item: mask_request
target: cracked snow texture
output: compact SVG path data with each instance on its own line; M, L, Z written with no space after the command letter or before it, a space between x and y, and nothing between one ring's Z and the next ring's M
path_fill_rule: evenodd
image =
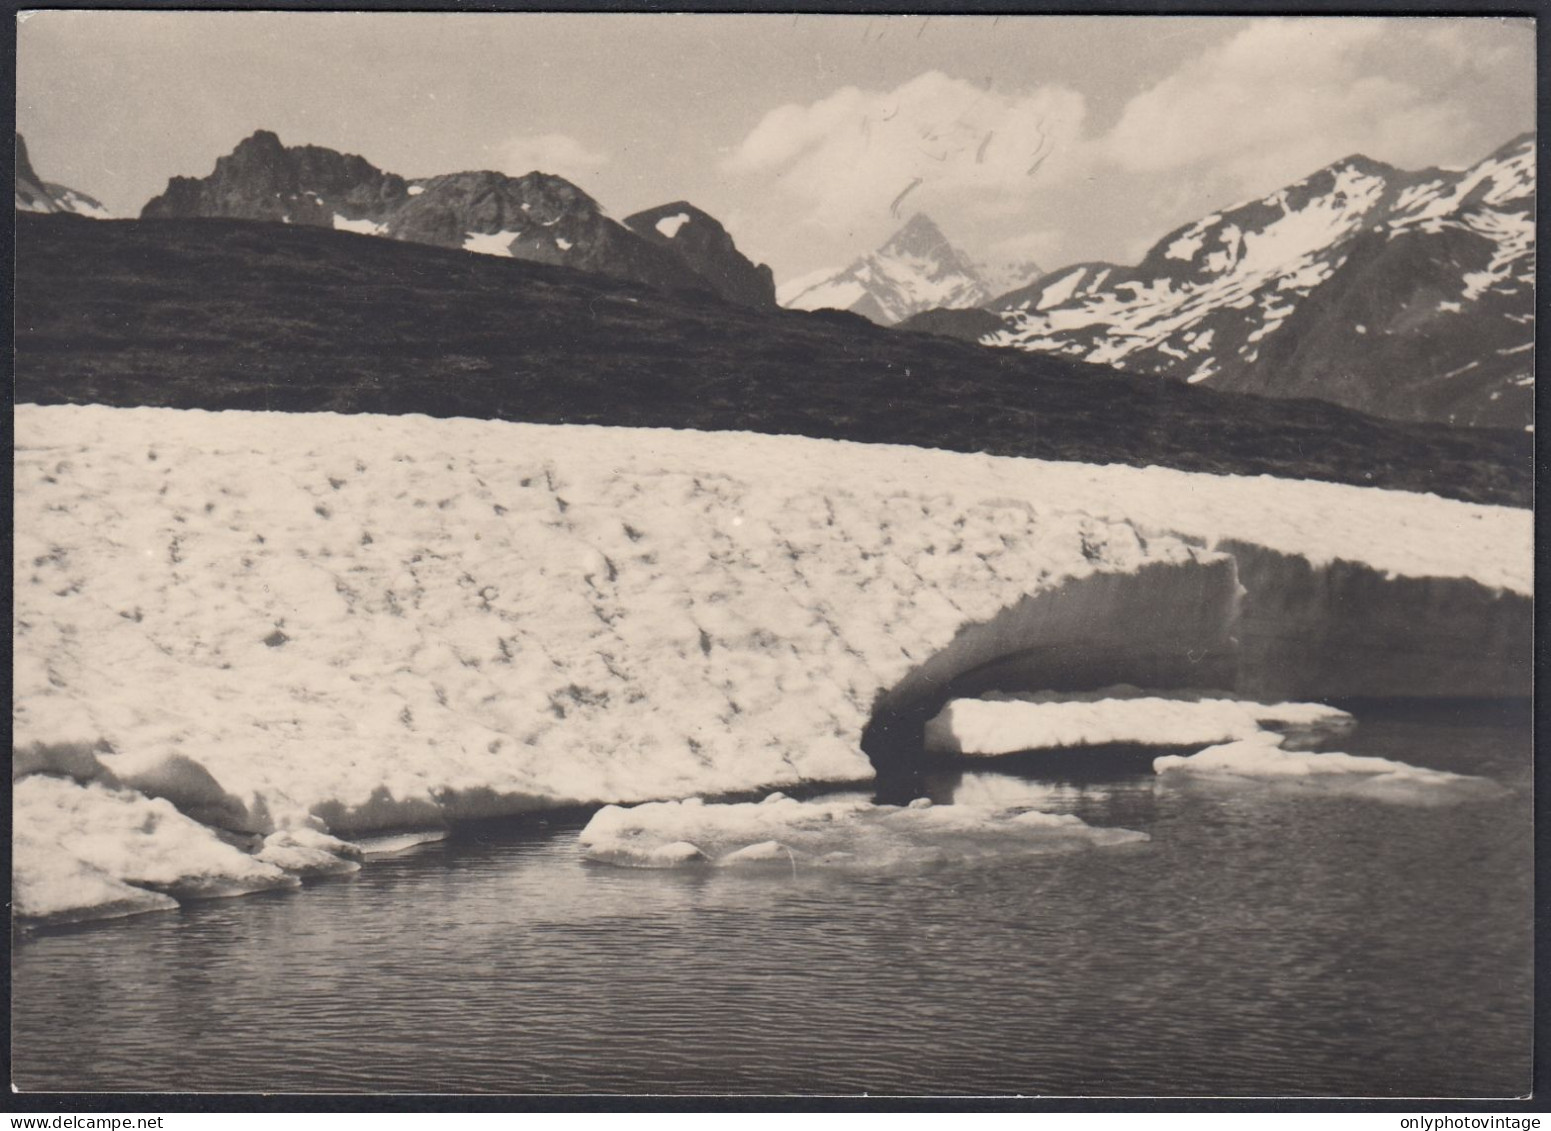
M857 743L878 695L948 645L963 626L986 622L1024 596L1085 575L1212 559L1167 532L1207 546L1228 538L1325 563L1339 558L1401 576L1465 577L1522 594L1530 592L1530 512L1336 485L1045 462L747 434L561 427L422 418L20 406L16 412L14 741L107 740L120 753L104 761L142 768L179 754L205 768L220 788L205 799L282 827L320 815L335 833L410 826L573 803L632 801L872 776Z

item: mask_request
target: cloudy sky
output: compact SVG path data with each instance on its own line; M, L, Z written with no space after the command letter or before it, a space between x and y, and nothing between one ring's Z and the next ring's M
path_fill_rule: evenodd
M953 240L980 258L1031 258L1048 269L1088 258L1132 262L1172 226L1274 189L1353 151L1405 167L1466 165L1534 124L1534 34L1529 22L1487 18L1294 19L1185 17L248 13L86 11L23 14L18 30L17 121L41 176L96 196L118 215L131 216L175 174L202 176L246 134L268 127L289 144L318 144L360 154L382 168L411 177L476 168L560 173L590 191L615 217L682 197L720 217L748 255L770 263L781 281L873 249L914 210L927 211Z

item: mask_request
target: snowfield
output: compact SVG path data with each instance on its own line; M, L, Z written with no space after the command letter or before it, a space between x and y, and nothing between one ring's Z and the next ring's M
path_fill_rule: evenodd
M996 649L1075 645L1089 631L1165 644L1185 638L1150 592L1217 594L1203 614L1215 639L1232 629L1234 559L1216 547L1256 548L1316 579L1337 568L1362 574L1366 604L1382 609L1386 584L1418 583L1438 608L1391 609L1384 624L1425 620L1436 633L1459 586L1486 595L1503 618L1529 618L1531 512L1327 484L1066 464L786 437L383 417L26 406L16 408L13 696L17 909L28 916L146 909L182 895L227 893L350 865L354 852L331 839L574 804L630 803L872 778L858 741L881 697L923 670L950 678ZM1363 619L1329 593L1296 609L1301 631L1320 636L1320 616ZM1486 662L1454 638L1455 668ZM1410 681L1402 638L1390 678ZM109 853L93 848L98 829L118 829ZM187 861L181 877L159 867L170 857Z

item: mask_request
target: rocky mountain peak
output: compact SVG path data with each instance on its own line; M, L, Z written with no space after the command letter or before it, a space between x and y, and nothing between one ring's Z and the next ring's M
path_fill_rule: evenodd
M286 146L272 130L258 130L217 161L206 178L172 177L165 192L144 206L143 218L221 217L322 227L560 265L664 287L711 290L733 301L768 305L773 287L737 252L722 226L696 208L695 237L673 247L607 219L597 200L564 178L535 170L517 178L489 170L452 173L409 182L357 156L314 145Z
M782 303L790 308L811 310L825 308L849 310L884 325L893 325L925 310L976 307L994 297L972 260L952 244L933 221L923 213L916 213L875 252L861 258L842 271L822 271L783 286Z
M989 335L966 322L964 330L990 343L1067 356L1241 392L1324 399L1399 419L1524 428L1533 420L1534 149L1532 137L1518 137L1468 169L1405 171L1356 153L1265 196L1207 216L1165 235L1135 268L1095 262L1067 267L995 302L1004 328Z
M85 194L65 186L44 181L32 166L25 140L19 132L15 134L15 208L19 211L50 213L71 213L107 220L111 215L101 203Z
M35 183L41 183L31 164L24 137L19 132L15 134L15 174L18 181L23 179Z
M720 292L746 305L771 307L776 303L773 273L767 265L756 265L738 250L731 236L719 221L692 204L680 200L635 213L624 220L625 226L641 238L673 252L704 278L712 281Z
M951 249L949 242L938 226L925 213L917 212L879 249L882 254L912 254L924 256L935 254L945 247Z

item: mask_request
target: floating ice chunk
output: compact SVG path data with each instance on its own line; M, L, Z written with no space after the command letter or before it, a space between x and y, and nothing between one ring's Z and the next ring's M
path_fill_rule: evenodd
M655 226L656 230L666 238L671 239L675 238L681 228L691 220L690 216L686 213L681 213L671 216L666 216L658 220Z
M1006 697L952 700L926 727L926 748L935 752L987 756L1027 750L1118 744L1188 746L1250 738L1273 724L1306 732L1339 729L1351 723L1350 714L1321 704L1301 703L1266 704L1232 699L1119 693L1116 697L1036 695L1025 698Z
M116 879L72 856L49 852L21 851L24 842L19 842L13 864L13 911L20 918L60 923L127 916L152 911L175 909L179 905L171 896L133 886Z
M268 836L256 858L294 875L306 877L352 873L360 869L360 860L364 854L359 846L314 829L295 828L280 830Z
M649 847L640 847L626 843L619 843L600 845L588 852L588 859L617 866L654 869L664 869L708 862L708 857L698 846L687 841L675 841L670 843Z
M85 786L62 778L34 774L19 781L13 789L14 836L14 896L19 914L79 918L123 914L173 905L167 899L147 899L123 888L145 888L175 898L210 898L296 885L297 880L273 865L252 857L218 838L212 830L181 814L170 802L94 783Z
M785 865L790 864L795 868L795 853L789 847L777 840L766 840L734 851L723 856L716 862L719 867L743 866L773 864Z
M407 852L424 845L444 841L448 835L446 829L437 829L359 838L354 842L365 856L392 855Z
M1167 755L1154 760L1154 771L1163 776L1188 775L1228 781L1243 780L1291 784L1299 787L1392 801L1425 803L1502 795L1503 788L1489 779L1429 769L1374 756L1358 756L1340 752L1310 753L1281 749L1281 735L1263 733L1243 740L1212 746L1190 756Z
M797 866L812 865L874 871L1013 855L1030 855L1146 840L1145 834L1123 829L1094 828L1076 817L994 805L967 804L908 806L875 805L862 794L849 794L803 802L787 799L735 804L649 803L628 808L609 806L599 811L579 835L579 842L590 860L639 867L658 867L701 859L688 848L727 864L785 859Z

